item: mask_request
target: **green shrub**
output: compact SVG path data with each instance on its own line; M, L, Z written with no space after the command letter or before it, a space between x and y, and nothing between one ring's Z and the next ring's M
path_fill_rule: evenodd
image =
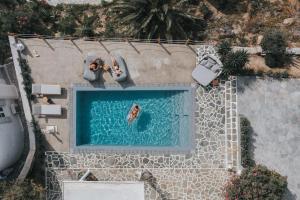
M218 9L224 12L226 12L230 13L235 12L239 10L240 10L241 6L243 2L244 1L238 0L210 0L211 3ZM243 8L244 10L244 7Z
M38 122L33 117L33 121L31 123L35 135L36 141L36 148L37 150L35 156L34 161L32 165L32 169L28 175L28 176L36 182L41 184L42 185L46 184L45 183L45 168L46 170L45 161L45 152L47 149L48 148L44 145L48 142L46 142L45 134L42 134L42 132Z
M252 168L247 168L243 170L241 175L233 177L227 184L225 187L225 191L226 199L231 200L235 200L239 199L246 200L263 200L267 199L274 200L281 200L287 188L287 178L282 176L276 172L268 169L266 167L259 165Z
M33 80L31 76L31 70L26 60L25 59L21 59L19 60L21 69L22 72L21 73L23 77L23 81L24 89L26 93L28 99L31 100L35 97L32 94L32 86Z
M264 52L266 53L265 60L266 65L270 66L271 67L283 67L286 62L288 58L286 51L287 43L285 35L280 31L273 29L272 30L268 30L264 35L261 45Z
M266 75L275 79L276 79L280 80L285 78L289 78L289 75L287 71L281 72L276 72L268 71L266 74Z
M21 183L9 181L1 181L0 184L0 195L1 199L14 200L26 200L28 199L41 200L45 199L45 190L41 185L37 184L31 180L25 180L25 181Z
M223 62L224 62L226 58L227 55L232 51L231 44L228 40L223 40L218 46L218 54L220 55L222 63Z
M232 52L232 51L227 54L225 60L224 58L223 67L223 73L228 76L231 75L242 75L245 69L245 65L249 60L249 54L244 50L237 50L239 51Z
M266 0L250 0L251 8L250 14L253 16L254 15L264 8L265 7L267 3Z
M94 32L93 23L95 22L96 18L96 16L92 16L88 17L89 16L84 16L83 22L82 22L81 26L80 35L86 37L90 37L94 36Z
M169 0L157 1L147 0L143 1L137 0L117 0L111 8L113 19L120 24L120 28L124 30L124 33L129 36L144 39L157 39L157 38L169 40L185 40L190 38L197 40L201 38L203 32L207 26L207 22L201 18L190 15L182 10L179 4L180 2Z
M286 55L284 54L275 54L267 53L265 56L265 62L267 66L272 67L283 67L285 63Z
M74 16L69 15L64 17L59 21L58 28L58 30L64 34L65 35L71 35L75 33L76 29L75 30L76 26L76 25Z
M252 149L253 148L252 143L252 137L253 131L250 123L246 118L242 117L240 121L241 135L241 163L243 167L252 167L255 165L255 161L253 160Z
M206 20L212 17L213 13L203 2L200 7L200 10L203 15L203 18Z

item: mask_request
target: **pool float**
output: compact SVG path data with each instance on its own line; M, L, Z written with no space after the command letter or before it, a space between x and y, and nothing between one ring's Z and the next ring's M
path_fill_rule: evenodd
M130 109L128 113L127 118L128 123L130 123L137 119L139 116L141 112L141 108L139 105L139 110L135 118L131 120L130 117L133 110L135 106L136 106L138 105L134 103Z

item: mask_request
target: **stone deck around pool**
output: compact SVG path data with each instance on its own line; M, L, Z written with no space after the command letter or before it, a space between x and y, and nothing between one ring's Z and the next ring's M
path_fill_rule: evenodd
M132 153L78 153L74 154L70 153L69 144L70 118L72 114L69 109L71 88L73 83L88 84L92 87L105 87L111 84L117 84L108 73L103 73L99 81L92 83L85 81L82 77L83 68L82 63L88 52L95 52L104 59L109 59L109 52L118 53L124 57L130 74L129 79L124 83L119 84L123 87L136 85L159 84L195 84L191 76L192 71L195 67L196 57L204 52L216 53L212 46L169 44L113 42L107 41L100 42L95 41L47 39L30 38L32 39L20 39L26 47L25 56L31 69L34 83L57 84L62 86L64 93L60 96L52 96L54 103L63 105L63 116L57 117L37 118L41 127L48 125L57 125L59 134L45 134L49 152L46 152L46 184L48 200L61 200L61 181L66 180L78 180L78 173L83 172L90 168L99 181L133 181L140 180L142 172L148 172L152 174L152 182L145 182L145 200L163 199L178 200L214 200L224 199L223 192L224 184L229 177L228 168L238 169L239 157L237 123L236 81L234 77L228 81L222 81L219 87L211 88L205 88L198 86L195 93L196 102L195 115L195 148L189 154L167 153L136 154ZM198 51L199 46L203 49Z
M81 39L75 40L47 39L29 38L18 38L26 47L24 54L31 69L32 78L35 83L52 84L59 84L63 89L61 96L51 96L52 100L57 104L62 105L63 111L62 116L58 117L36 118L42 128L48 125L57 125L59 134L49 134L45 136L49 145L49 150L64 152L69 152L69 136L70 128L69 123L71 115L68 109L70 102L70 89L74 83L87 84L93 87L103 87L113 84L123 87L138 85L157 84L176 84L180 83L191 84L193 81L191 74L196 62L196 50L200 45L165 44L134 42L129 43L127 42L105 41L100 42L96 41L86 41ZM89 52L93 52L106 61L110 60L110 53L116 53L121 55L124 59L128 68L129 76L125 82L121 83L116 83L108 72L101 73L99 80L93 82L89 82L83 79L83 62L86 56Z
M151 173L154 177L155 183L151 183L145 182L145 200L159 199L190 200L208 199L206 200L223 199L223 186L229 176L226 166L228 156L226 150L228 148L225 141L229 142L232 140L226 140L225 121L226 111L225 104L227 95L235 96L236 94L226 87L235 85L235 78L233 80L221 83L220 87L214 88L205 88L198 86L196 93L196 108L195 112L196 122L195 138L196 142L196 147L191 153L186 155L180 154L141 154L97 153L75 154L65 153L47 152L46 157L47 168L46 173L47 196L49 200L61 199L61 189L60 185L62 180L78 180L78 173L90 169L99 181L133 181L140 180L141 174L146 171ZM229 109L228 114L232 113Z

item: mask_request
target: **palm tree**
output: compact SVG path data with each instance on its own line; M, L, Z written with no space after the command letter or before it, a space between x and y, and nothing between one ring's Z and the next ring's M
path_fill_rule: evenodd
M234 52L232 51L227 54L224 62L223 63L223 73L225 76L232 75L240 75L247 71L245 68L246 63L249 61L249 55L247 51L243 50L238 50Z
M145 39L158 39L156 38L172 40L177 39L186 39L190 38L195 39L199 33L203 31L206 26L206 22L202 19L197 18L187 14L183 12L176 8L176 6L180 6L175 2L179 1L167 0L118 0L115 5L112 6L112 10L117 21L126 28L126 32L131 36L140 38Z

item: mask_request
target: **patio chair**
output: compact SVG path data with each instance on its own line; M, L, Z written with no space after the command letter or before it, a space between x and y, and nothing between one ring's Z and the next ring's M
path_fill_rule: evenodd
M111 57L112 55L112 60L115 59L115 60L119 66L119 67L122 72L118 77L116 73L115 73L113 69L111 70L111 74L114 80L119 82L124 81L127 79L128 74L126 64L124 60L120 55L116 54L112 54Z
M100 74L100 69L99 69L95 71L90 70L89 65L99 57L94 53L88 53L88 54L85 60L84 59L84 64L83 66L84 70L83 74L83 78L89 81L94 81L98 79Z
M192 72L192 77L198 82L202 85L205 86L209 85L211 81L212 81L218 77L222 72L222 64L220 60L214 56L212 55L208 55L204 57L203 58Z
M32 84L32 94L36 94L53 95L61 95L61 87L60 85L56 85L40 84Z
M45 134L53 134L57 133L57 126L55 125L47 125L45 128L41 129L41 132Z
M35 115L56 115L58 116L62 114L62 109L61 105L33 105L32 112Z

